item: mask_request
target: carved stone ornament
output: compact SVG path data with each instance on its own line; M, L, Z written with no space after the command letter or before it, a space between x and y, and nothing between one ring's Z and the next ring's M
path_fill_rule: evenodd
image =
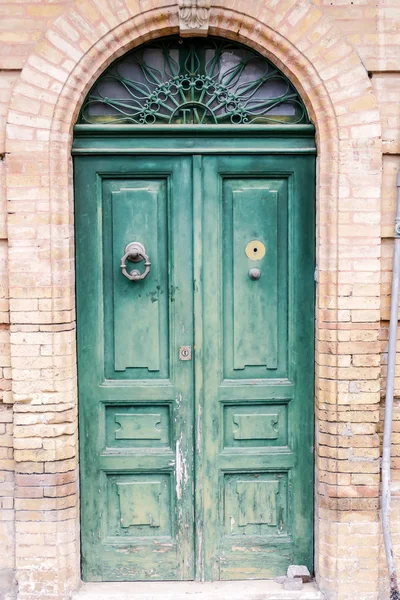
M183 37L196 35L203 36L207 36L208 33L210 8L211 0L179 0L179 21L180 35Z

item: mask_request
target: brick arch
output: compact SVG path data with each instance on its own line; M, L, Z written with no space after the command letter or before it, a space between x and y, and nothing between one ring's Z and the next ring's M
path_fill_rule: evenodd
M41 512L37 519L54 523L55 539L67 540L66 550L53 547L50 584L45 562L47 544L42 557L36 548L17 559L17 576L21 599L33 593L66 598L79 580L77 417L74 334L75 325L72 167L70 156L73 125L86 92L108 64L133 47L151 39L178 32L177 0L119 0L113 13L104 0L80 0L57 19L27 61L12 96L7 122L9 266L13 383L15 407L16 481L21 494L16 506L22 517L17 522L17 535L28 532L22 515L30 509ZM372 239L367 218L356 220L360 211L351 210L352 199L368 199L371 213L380 214L376 191L380 186L380 131L378 111L368 76L356 52L328 18L309 0L279 0L259 2L215 0L210 12L210 34L238 40L265 55L284 71L300 92L316 127L318 150L317 211L317 252L320 272L317 305L316 393L318 478L316 488L319 549L315 560L321 586L333 598L340 597L340 581L337 575L341 526L346 509L359 510L367 524L376 521L378 491L365 484L359 474L357 461L352 455L353 465L341 458L340 436L352 410L354 371L344 369L356 350L346 333L350 326L361 333L378 327L379 315L355 314L357 307L370 306L371 297L379 298L379 283L373 266L365 265L365 279L372 282L364 297L350 280L345 263L362 257L361 246ZM30 346L36 360L26 360L26 367L21 367L20 348ZM373 422L378 411L372 400L366 399ZM359 245L351 243L351 227L359 230ZM364 447L376 444L376 433L371 433ZM344 355L338 345L342 340L349 342ZM361 391L368 388L368 377L359 383ZM377 535L369 541L377 547ZM370 355L375 354L372 337Z

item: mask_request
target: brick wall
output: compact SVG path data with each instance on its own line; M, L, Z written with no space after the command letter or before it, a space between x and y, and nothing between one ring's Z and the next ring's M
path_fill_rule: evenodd
M214 33L228 31L236 16L224 17L224 7L258 14L258 26L242 18L240 35L279 60L280 38L262 32L261 21L299 48L292 67L293 79L305 96L317 98L310 110L324 107L321 82L306 82L306 73L296 64L306 57L320 75L335 107L339 134L317 113L321 196L330 170L340 169L337 189L328 202L318 204L320 277L317 322L317 375L319 572L326 589L334 588L340 600L353 597L355 592L375 600L380 589L375 567L380 555L382 568L381 593L386 593L382 547L378 538L379 452L385 371L396 174L400 164L400 5L398 1L338 0L248 2L214 1ZM174 22L174 2L143 0L0 0L0 375L0 543L7 551L0 553L0 581L9 582L14 563L14 504L18 512L16 523L18 576L21 597L65 597L68 579L76 579L77 560L76 421L72 251L63 249L64 238L71 233L72 218L68 207L70 176L66 172L58 199L49 200L49 191L68 155L69 126L66 117L59 117L58 156L54 175L47 168L48 141L58 95L66 112L82 100L79 76L87 85L96 67L85 67L65 92L67 77L95 44L135 13L144 15L160 7L157 24L165 33ZM393 460L394 482L400 481L400 400L395 409ZM102 52L112 57L133 35L125 30L102 41ZM36 256L39 272L21 271L22 243ZM395 546L400 560L400 496L394 503ZM144 39L153 23L144 16L131 30ZM8 303L12 298L12 362L14 378L12 395ZM331 135L339 137L340 155L336 164L328 147ZM63 571L62 579L38 572L45 560L51 571ZM5 125L13 89L12 111L8 117L8 143L5 155ZM41 251L50 236L59 236L48 253ZM341 243L324 246L324 240L338 235ZM14 493L13 445L18 466ZM5 172L8 176L8 219L5 195ZM400 366L396 378L396 393L400 399ZM59 555L59 543L65 544L65 555ZM285 69L285 54L281 51L281 67ZM54 215L50 228L49 201ZM374 94L368 89L367 70ZM382 170L382 188L376 183ZM375 98L378 104L380 119L376 117ZM382 127L382 148L377 138ZM395 496L400 492L400 485L394 485ZM54 291L54 281L63 283ZM11 231L8 245L7 221Z
M57 17L62 14L68 4L72 4L73 0L51 0L47 1L33 0L1 0L0 5L0 69L11 70L20 70L36 44Z
M13 411L11 389L8 274L7 263L8 248L7 243L7 216L5 186L5 130L8 108L13 86L19 78L26 59L55 18L63 12L67 4L71 4L71 0L55 2L36 1L0 0L0 7L0 378L0 532L0 599L5 590L11 588L13 570L15 565L15 520L14 508L15 500L13 446ZM33 524L27 526L32 528L32 535L24 540L34 544L34 529L40 529L40 535L44 535L43 525ZM25 165L20 167L24 177L29 178L29 166Z
M10 353L8 283L7 256L8 252L7 241L7 229L5 183L5 128L7 112L13 84L19 76L19 72L11 69L0 72L0 370L1 374L0 387L0 547L5 549L0 554L0 598L2 589L8 588L12 579L11 572L14 568L14 473L13 450L13 415L10 395L11 385Z
M395 72L399 70L400 56L399 38L400 30L400 6L397 0L382 0L375 2L368 0L316 0L315 4L319 5L335 22L350 42L357 50L367 70L375 74L386 72Z

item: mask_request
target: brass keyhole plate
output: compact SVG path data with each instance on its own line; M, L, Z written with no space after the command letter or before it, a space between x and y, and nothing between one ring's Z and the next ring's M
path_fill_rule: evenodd
M245 252L246 256L250 259L255 261L259 260L263 258L266 252L265 245L261 241L257 240L252 240L246 245Z
M192 350L191 346L181 346L179 350L179 360L186 361L190 361L192 358Z

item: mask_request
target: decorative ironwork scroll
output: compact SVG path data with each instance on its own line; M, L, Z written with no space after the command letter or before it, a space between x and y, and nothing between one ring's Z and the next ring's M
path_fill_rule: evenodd
M100 77L90 91L84 102L78 123L129 124L261 124L308 123L309 119L304 105L298 93L284 74L268 60L256 52L237 43L216 38L170 38L146 44L126 54L111 65Z

